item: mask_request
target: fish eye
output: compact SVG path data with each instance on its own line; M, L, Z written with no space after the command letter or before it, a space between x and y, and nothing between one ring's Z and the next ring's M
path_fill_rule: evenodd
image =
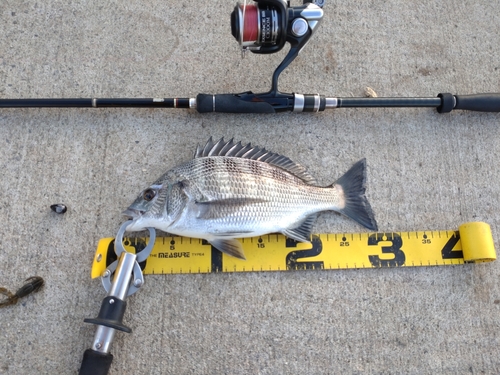
M144 191L143 196L144 200L149 201L151 201L156 195L156 191L152 189L148 189Z

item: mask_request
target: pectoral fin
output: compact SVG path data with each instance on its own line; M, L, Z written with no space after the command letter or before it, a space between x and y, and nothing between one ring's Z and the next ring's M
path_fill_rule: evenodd
M239 259L246 260L241 243L235 239L226 239L218 238L213 240L209 241L209 243L220 251L229 255L235 257Z

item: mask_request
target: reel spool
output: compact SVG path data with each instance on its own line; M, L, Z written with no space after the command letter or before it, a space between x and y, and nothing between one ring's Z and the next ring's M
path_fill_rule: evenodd
M272 53L280 51L288 40L292 44L299 39L309 39L323 16L322 8L324 1L311 2L305 1L302 6L294 7L290 7L288 2L284 0L255 0L254 4L238 3L231 14L231 30L234 37L239 43L243 50L249 50L255 53Z
M234 37L239 43L243 51L249 50L255 53L273 53L282 49L286 41L287 11L287 3L283 0L263 0L254 4L243 4L237 3L234 10L231 14L231 30Z
M273 75L273 86L271 92L277 92L277 79L279 74L292 62L314 33L323 17L322 7L325 1L308 2L296 7L290 7L288 2L284 0L256 0L253 4L237 3L231 15L231 31L233 36L239 43L243 53L248 50L254 53L266 54L278 52L285 46L286 42L290 43L291 49Z

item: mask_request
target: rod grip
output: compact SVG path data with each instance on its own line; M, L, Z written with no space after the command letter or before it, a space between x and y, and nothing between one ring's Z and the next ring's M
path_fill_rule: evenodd
M109 353L103 353L95 351L91 349L87 349L84 354L81 366L79 371L79 375L107 375L111 366L113 358L113 355Z
M456 101L455 109L486 112L500 112L500 93L481 93L483 94L463 95L455 95Z
M205 94L198 94L196 99L197 107L197 111L200 113L219 112L228 113L274 113L276 112L271 104L263 101L248 101L244 100L237 95L231 94L219 94L215 95Z

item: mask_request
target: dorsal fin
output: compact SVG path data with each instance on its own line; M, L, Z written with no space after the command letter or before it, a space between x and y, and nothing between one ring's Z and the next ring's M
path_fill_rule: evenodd
M226 142L223 138L216 142L214 142L211 136L204 146L198 145L195 153L194 158L198 158L214 156L220 156L244 158L264 162L280 168L292 174L301 179L308 184L315 185L316 181L303 166L294 162L289 158L279 154L271 152L257 146L253 147L249 142L247 145L242 145L241 142L234 143L233 139Z

